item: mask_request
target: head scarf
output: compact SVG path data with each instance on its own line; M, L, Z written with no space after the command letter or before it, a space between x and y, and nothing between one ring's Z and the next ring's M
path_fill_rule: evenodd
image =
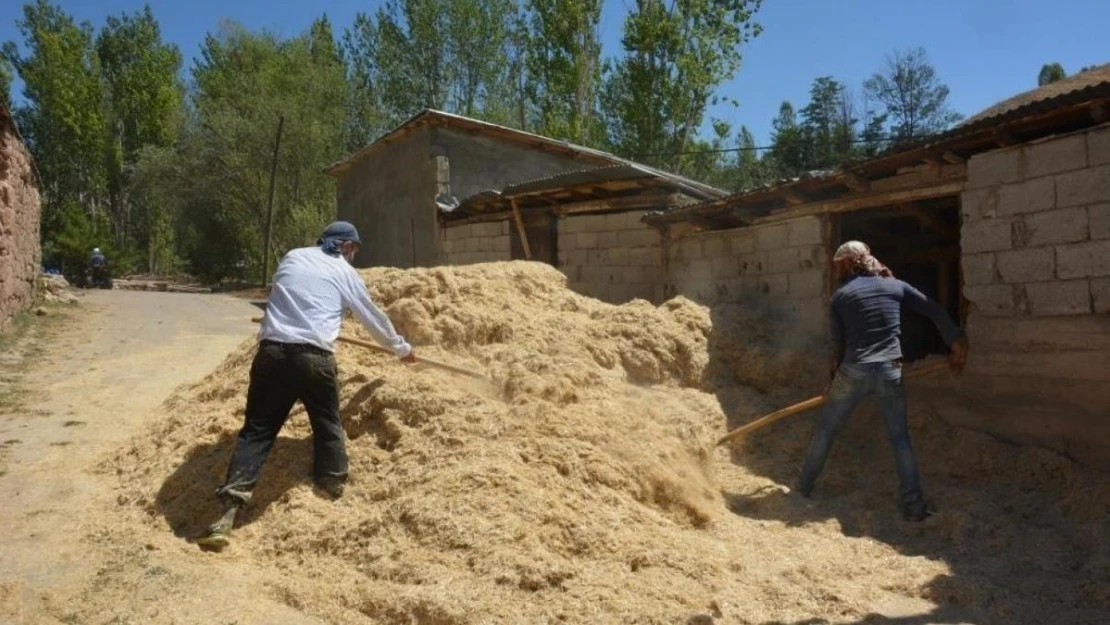
M853 274L865 276L877 276L890 278L894 277L890 269L877 260L871 253L870 247L859 241L848 241L838 248L833 258L834 262L845 261L850 261Z
M340 256L340 247L343 242L352 241L356 243L360 243L360 238L356 228L348 222L342 221L337 221L332 223L325 229L317 243L325 253L334 256Z

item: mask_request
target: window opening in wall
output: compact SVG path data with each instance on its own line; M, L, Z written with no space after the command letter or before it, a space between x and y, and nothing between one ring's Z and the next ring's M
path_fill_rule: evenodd
M958 195L837 215L832 216L833 250L846 240L859 240L868 244L877 258L891 269L898 278L912 285L929 297L937 301L963 326L965 319L961 295L960 246L960 212ZM933 354L947 354L947 348L933 324L926 317L903 309L902 346L905 360L912 361Z

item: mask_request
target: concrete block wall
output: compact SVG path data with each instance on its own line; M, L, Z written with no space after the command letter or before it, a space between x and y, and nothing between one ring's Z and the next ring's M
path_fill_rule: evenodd
M596 215L569 216L558 221L558 243L559 267L567 275L569 287L583 294L613 303L622 303L638 298L659 302L662 298L662 279L663 273L662 240L660 233L642 222L644 210Z
M511 260L510 220L497 221L440 227L440 246L446 265L460 265Z
M1110 468L1110 288L1110 124L1089 130L974 156L969 160L967 186L961 198L963 217L961 240L964 295L971 304L967 324L972 351L959 395L971 398L964 404L998 408L988 411L955 410L953 420L1017 442L1038 444L1060 450L1080 460Z
M962 244L966 298L975 305L979 313L989 316L1048 316L1110 313L1110 225L1110 127L1105 127L976 156L968 164L968 186L962 197L963 215Z
M694 234L670 242L666 277L659 300L681 295L709 306L733 303L746 304L785 323L800 334L816 341L825 341L827 330L827 298L828 252L823 241L823 223L821 218L809 216L774 224Z
M31 305L35 297L36 280L41 270L40 230L40 198L30 154L19 138L6 111L0 110L0 330L6 328L14 315Z

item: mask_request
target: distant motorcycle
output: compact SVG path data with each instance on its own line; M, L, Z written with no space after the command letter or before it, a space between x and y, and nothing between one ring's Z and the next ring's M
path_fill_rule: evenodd
M85 276L85 288L91 288L112 289L113 285L111 275L106 265L98 265L87 268Z

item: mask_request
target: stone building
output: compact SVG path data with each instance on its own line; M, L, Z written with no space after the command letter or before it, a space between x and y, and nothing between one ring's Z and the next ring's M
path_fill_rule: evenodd
M7 326L13 316L34 302L37 276L40 272L41 253L39 228L40 220L40 200L37 176L31 155L23 143L9 111L0 104L0 331Z
M1048 446L1086 463L1110 469L1110 108L1110 64L1000 102L944 134L835 172L820 172L767 188L650 215L644 221L660 229L664 244L663 297L683 294L707 304L744 302L784 322L789 332L820 344L827 333L826 305L833 287L828 260L836 246L847 239L863 239L894 272L942 303L967 331L973 348L967 370L959 381L933 381L928 395L946 419L1014 441ZM911 315L903 342L913 358L947 351L930 323Z
M666 209L726 196L724 191L597 150L443 112L430 110L420 113L370 145L326 170L337 179L337 217L353 222L365 239L356 265L409 267L521 259L544 261L564 269L573 288L612 301L654 297L657 281L653 269L662 266L660 234L640 219L649 211Z

